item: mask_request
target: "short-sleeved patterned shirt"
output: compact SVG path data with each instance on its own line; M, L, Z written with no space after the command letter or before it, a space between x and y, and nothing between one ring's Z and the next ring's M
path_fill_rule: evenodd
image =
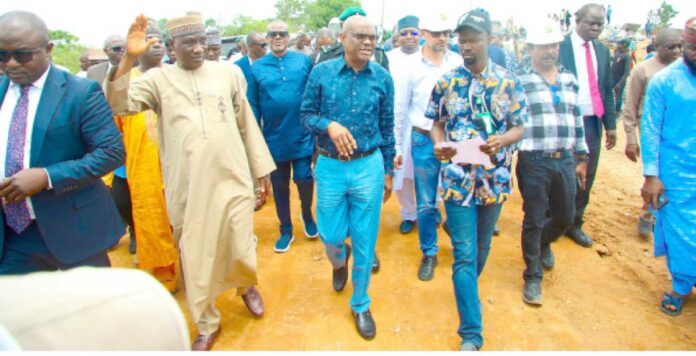
M512 127L523 125L527 117L525 97L513 74L489 60L488 65L478 78L463 66L447 73L438 80L431 96L425 116L431 119L445 122L446 141L457 142L472 139L479 136L485 141L488 137L485 129L480 120L473 120L481 113L490 113L494 134L501 135ZM441 195L445 201L463 206L469 206L472 202L477 205L493 205L506 201L511 191L511 164L514 146L507 146L491 158L493 165L489 167L478 165L445 163L441 167L442 187Z

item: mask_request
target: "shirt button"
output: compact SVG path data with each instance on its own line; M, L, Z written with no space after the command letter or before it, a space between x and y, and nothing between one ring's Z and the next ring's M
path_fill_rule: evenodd
M284 77L282 77L282 80L285 81L287 79Z
M353 80L356 80L358 78L355 76L353 76Z
M356 94L356 92L352 92L352 95L355 96Z

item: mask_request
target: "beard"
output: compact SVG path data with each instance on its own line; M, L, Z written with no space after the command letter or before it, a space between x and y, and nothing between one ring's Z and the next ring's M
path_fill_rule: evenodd
M685 63L689 69L692 75L696 76L696 62L691 60L684 51L683 56L683 58Z

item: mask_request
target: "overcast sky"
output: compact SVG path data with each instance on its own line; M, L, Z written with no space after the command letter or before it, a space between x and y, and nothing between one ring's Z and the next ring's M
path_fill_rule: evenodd
M21 2L11 2L7 0L1 0L0 12L12 10L26 10L36 13L45 20L49 28L66 30L78 36L83 44L96 47L101 47L103 39L112 33L125 34L134 17L140 13L159 19L179 16L188 11L194 10L202 13L204 17L216 19L220 23L228 23L238 14L259 18L267 18L275 15L274 0L229 0L225 1L201 0L169 1L161 0L119 0L110 2L89 0L25 0ZM444 15L454 24L457 17L472 7L482 7L488 10L494 20L504 21L513 16L516 24L524 24L534 18L566 8L574 12L588 0L560 0L552 1L516 0L384 0L384 6L382 0L362 0L363 7L371 19L378 24L382 21L382 9L384 8L384 26L390 28L403 16L412 14L423 18L434 18ZM605 5L611 4L613 10L612 23L644 23L649 10L658 8L662 0L615 0L598 2ZM680 13L672 22L673 27L682 27L688 17L696 16L696 0L667 0Z

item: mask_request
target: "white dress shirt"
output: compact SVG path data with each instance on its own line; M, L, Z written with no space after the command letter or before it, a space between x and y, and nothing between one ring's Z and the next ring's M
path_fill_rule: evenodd
M422 48L416 54L401 62L396 67L392 67L390 58L390 69L394 81L395 91L394 115L395 147L397 155L401 155L403 167L395 172L394 183L394 190L398 191L402 185L404 179L413 179L413 163L411 151L411 140L412 126L428 131L432 129L433 121L424 116L432 92L438 79L446 73L463 64L463 58L454 52L447 50L439 67L422 56Z
M5 170L8 141L8 137L10 129L10 125L14 111L21 94L21 85L11 82L0 108L0 175L3 179L7 178ZM31 155L32 133L33 131L35 118L40 99L51 67L49 67L43 75L32 84L28 94L29 98L24 153L24 163L23 168L29 168ZM36 219L30 197L27 201L30 214L32 219ZM49 187L50 185L50 176L49 178Z
M595 114L591 96L589 80L589 74L586 59L586 49L584 45L586 43L575 30L571 35L571 40L576 68L577 74L577 80L579 87L579 105L582 116L591 116ZM598 80L598 71L596 54L593 43L589 41L589 45L595 73L596 80Z

